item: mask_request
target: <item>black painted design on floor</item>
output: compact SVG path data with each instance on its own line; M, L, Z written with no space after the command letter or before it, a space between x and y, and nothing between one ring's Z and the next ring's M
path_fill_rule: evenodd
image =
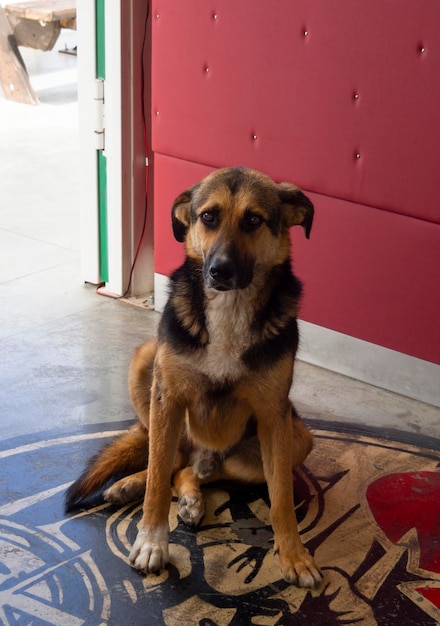
M104 505L68 518L63 514L63 492L83 467L84 462L119 427L112 425L113 431L54 436L3 442L0 452L3 488L0 495L0 622L5 625L64 625L145 624L217 626L259 624L319 624L323 626L338 624L433 626L440 622L440 453L434 450L354 433L316 430L316 445L305 466L296 472L295 499L302 538L324 571L323 587L312 593L287 585L282 579L277 558L274 554L267 490L264 486L244 489L205 489L207 510L199 530L190 529L177 520L175 501L170 511L170 566L158 576L145 577L130 568L127 557L141 512L139 503L118 508Z

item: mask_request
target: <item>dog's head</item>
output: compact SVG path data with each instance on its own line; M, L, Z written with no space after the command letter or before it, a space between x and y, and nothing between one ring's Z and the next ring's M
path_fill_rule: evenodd
M246 288L257 275L265 276L272 268L285 262L289 256L289 227L301 224L308 239L311 230L314 210L311 202L300 189L289 183L275 183L271 178L257 171L245 168L227 168L217 170L179 196L172 206L172 220L174 236L179 242L185 242L187 255L201 266L205 287L221 291Z

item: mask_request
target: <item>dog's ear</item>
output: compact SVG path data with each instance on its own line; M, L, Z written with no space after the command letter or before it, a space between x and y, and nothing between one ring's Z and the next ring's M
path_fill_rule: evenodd
M191 214L191 201L193 188L190 188L178 196L175 200L172 207L172 226L175 239L180 242L184 242L190 224Z
M299 188L292 184L283 182L278 185L281 204L282 218L287 226L301 225L308 240L313 223L314 209L313 205L310 200Z

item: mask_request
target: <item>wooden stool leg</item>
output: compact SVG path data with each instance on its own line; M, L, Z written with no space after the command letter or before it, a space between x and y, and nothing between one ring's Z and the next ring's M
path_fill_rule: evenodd
M4 9L0 7L0 84L7 99L27 104L38 104L38 98L30 83L29 78L23 60L19 51L9 22L5 14Z

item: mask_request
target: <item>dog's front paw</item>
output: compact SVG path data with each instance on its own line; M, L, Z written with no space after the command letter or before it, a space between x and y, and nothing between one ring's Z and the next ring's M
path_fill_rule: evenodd
M316 588L320 583L322 579L322 574L317 564L304 547L303 549L293 557L288 555L279 554L281 568L284 578L288 583L292 583L300 587L311 589Z
M190 526L197 526L203 517L205 510L204 500L201 493L198 495L184 495L179 498L178 503L178 514L184 523Z
M129 559L134 568L147 574L159 571L165 567L169 560L168 547L168 540L169 530L166 526L154 529L140 529L130 554Z

